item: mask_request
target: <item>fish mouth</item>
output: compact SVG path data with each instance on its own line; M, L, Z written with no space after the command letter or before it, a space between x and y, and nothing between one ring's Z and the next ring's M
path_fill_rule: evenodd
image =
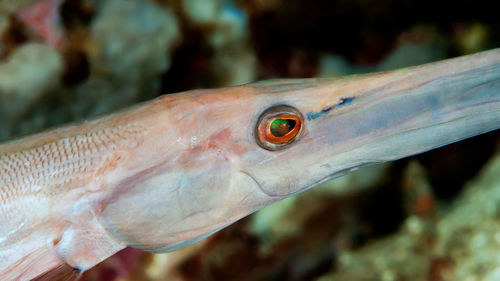
M264 188L262 184L257 180L255 176L248 172L240 169L240 172L250 178L254 182L261 193L274 200L278 200L295 195L302 192L317 186L323 183L333 179L344 175L348 173L358 169L358 167L351 168L333 172L323 177L311 185L296 189L297 191L281 194L272 192L270 192Z
M242 170L239 172L247 176L254 181L259 190L268 197L278 200L288 196L288 194L280 194L274 193L267 191L257 179L250 173L246 171Z
M270 192L264 188L264 187L257 179L257 178L247 171L243 170L239 171L254 181L257 187L260 191L262 193L268 197L274 200L278 200L292 196L300 193L315 187L326 182L345 175L355 171L361 168L378 164L385 162L386 161L369 161L347 168L329 173L325 176L321 177L320 179L309 185L299 188L292 192L286 193L280 193Z
M387 161L369 161L354 166L337 171L333 172L322 178L315 183L308 187L303 190L306 190L315 187L321 184L342 176L346 175L359 169L362 168L383 163Z

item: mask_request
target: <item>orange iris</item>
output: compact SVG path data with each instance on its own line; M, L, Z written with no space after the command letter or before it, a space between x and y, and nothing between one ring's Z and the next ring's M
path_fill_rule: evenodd
M262 113L257 124L256 129L257 143L262 147L269 150L281 150L298 139L302 131L303 123L303 118L301 113L296 109L292 107L283 105L279 105L268 109Z

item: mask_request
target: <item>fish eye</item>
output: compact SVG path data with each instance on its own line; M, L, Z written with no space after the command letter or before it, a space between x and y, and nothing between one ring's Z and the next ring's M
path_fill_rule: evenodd
M279 105L266 109L260 116L256 125L255 131L256 141L262 148L273 151L280 150L285 148L300 138L304 124L302 115L296 108L286 105Z

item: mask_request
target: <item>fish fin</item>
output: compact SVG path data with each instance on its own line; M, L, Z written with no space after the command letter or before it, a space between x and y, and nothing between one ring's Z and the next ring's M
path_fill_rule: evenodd
M74 281L79 280L83 273L84 272L74 268L63 262L51 270L31 280L34 281Z
M64 230L60 240L57 244L56 249L57 253L65 263L72 265L82 271L88 270L105 259L111 256L126 246L117 242L101 225L92 213L82 213L78 218L74 220L72 225Z
M64 262L54 249L46 246L35 247L24 253L20 256L13 251L20 248L12 247L11 252L6 252L7 257L12 257L15 261L6 268L0 271L0 280L30 280L45 273L47 271L57 267L64 263Z

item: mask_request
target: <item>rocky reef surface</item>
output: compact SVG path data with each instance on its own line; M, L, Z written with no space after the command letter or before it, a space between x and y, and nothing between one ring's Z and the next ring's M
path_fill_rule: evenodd
M259 79L334 76L388 70L471 53L500 46L500 28L497 11L492 3L465 1L422 1L224 0L0 0L0 140L5 140L68 122L82 120L164 94L199 88L209 88L248 83ZM127 248L83 275L82 280L332 280L340 281L483 280L500 280L500 132L494 132L407 159L363 169L268 207L193 246L173 253L155 255Z

